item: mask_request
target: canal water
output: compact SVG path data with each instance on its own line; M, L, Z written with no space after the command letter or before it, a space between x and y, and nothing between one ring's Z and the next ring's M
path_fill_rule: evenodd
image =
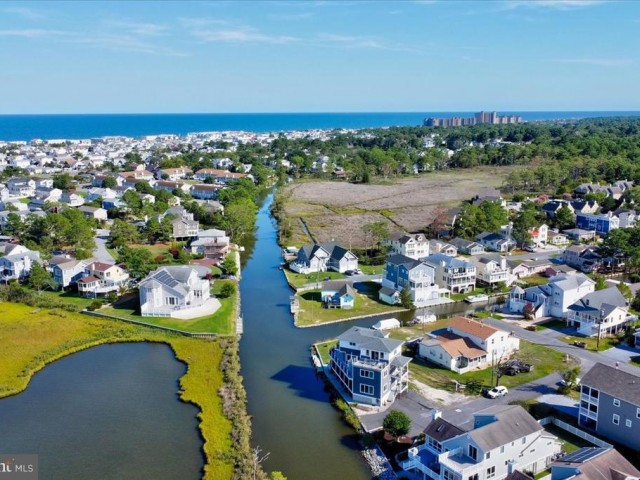
M352 430L342 422L339 412L330 405L328 394L321 379L317 377L310 362L310 345L318 341L333 338L354 325L369 326L377 322L376 318L303 329L295 328L289 309L290 290L279 267L281 260L281 250L277 243L277 224L269 212L273 198L269 195L258 213L255 245L242 272L241 288L243 303L244 332L240 346L242 373L248 400L248 413L252 416L253 444L269 455L263 465L267 471L280 470L291 480L341 478L354 480L371 478L371 474L358 452L357 440ZM457 303L432 309L438 315L470 312L482 307Z
M27 389L20 394L0 401L0 453L39 454L39 478L50 480L76 480L97 479L106 480L173 479L195 480L201 477L203 464L202 441L197 426L197 407L178 401L178 380L186 371L185 365L175 360L173 353L167 345L142 343L130 343L99 346L64 358L48 366L33 377Z

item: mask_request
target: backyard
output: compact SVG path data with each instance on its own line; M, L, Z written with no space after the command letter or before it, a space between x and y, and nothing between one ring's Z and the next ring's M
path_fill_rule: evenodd
M321 300L321 289L311 290L298 294L300 309L296 321L296 326L313 326L335 321L346 320L355 317L378 314L382 315L395 312L404 311L403 307L388 305L383 303L378 300L378 291L380 287L378 284L371 282L365 282L356 294L354 307L350 309L328 309L323 307Z
M441 368L416 357L409 365L411 377L432 387L449 391L456 391L456 381L465 385L465 393L474 395L480 394L483 387L491 386L492 376L492 368L487 368L466 373L460 374ZM525 362L533 364L535 368L532 372L519 374L514 376L503 376L500 380L500 384L509 388L515 387L538 379L555 372L570 368L574 364L573 360L567 363L562 353L544 346L520 340L520 350L516 357ZM493 376L494 385L496 380Z
M553 320L551 321L536 325L538 330L545 329L551 329L562 333L563 335L559 336L558 340L568 344L574 344L574 342L582 342L586 344L585 349L593 351L603 351L618 345L620 341L618 337L610 336L600 338L599 350L597 347L598 343L597 337L588 337L572 334L575 330L575 328L567 327L565 322L561 320Z
M316 343L314 345L324 365L328 365L330 360L329 354L330 350L338 344L337 340L328 340L328 341Z
M186 320L164 317L144 317L139 314L139 303L137 295L116 302L115 306L103 307L98 312L123 318L190 332L213 333L224 335L229 335L235 332L237 292L237 283L233 280L215 280L211 292L216 295L221 304L220 308L212 315ZM233 294L226 298L219 296L225 282L233 284L236 288Z

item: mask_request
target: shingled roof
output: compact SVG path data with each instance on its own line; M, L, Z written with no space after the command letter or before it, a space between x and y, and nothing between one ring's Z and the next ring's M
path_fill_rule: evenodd
M640 405L640 377L601 363L596 363L584 376L581 382L583 385L592 387L611 396L621 399L635 405Z

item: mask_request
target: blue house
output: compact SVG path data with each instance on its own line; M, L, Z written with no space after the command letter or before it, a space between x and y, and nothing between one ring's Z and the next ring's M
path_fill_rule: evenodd
M382 280L382 287L379 292L380 300L390 304L399 303L399 293L406 287L409 291L413 303L416 307L420 307L442 303L442 296L447 295L449 291L444 291L437 285L435 280L436 272L434 267L423 262L400 254L393 254L388 256L386 265Z
M376 405L384 405L393 402L398 395L408 389L408 365L412 359L401 355L403 341L388 338L388 334L380 331L361 327L353 327L338 337L338 345L330 351L330 369L347 391L354 402Z
M333 308L350 309L354 307L355 297L356 296L355 291L349 282L338 280L336 281L329 281L324 283L321 292L321 300L326 308Z
M611 230L619 228L620 221L619 218L611 213L605 214L598 214L578 213L576 217L576 228L585 230L594 231L599 235L605 235L611 231Z

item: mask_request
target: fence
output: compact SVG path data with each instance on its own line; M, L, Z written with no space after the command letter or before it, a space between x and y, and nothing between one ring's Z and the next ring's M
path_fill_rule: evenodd
M110 315L94 311L84 310L80 312L86 315L107 319L121 321L138 325L170 332L190 337L209 338L216 338L218 335L214 333L204 333L188 332L163 326L143 322Z
M538 420L538 422L542 427L551 423L559 428L568 432L592 444L602 448L613 448L612 445L588 433L562 421L554 417L551 416Z

